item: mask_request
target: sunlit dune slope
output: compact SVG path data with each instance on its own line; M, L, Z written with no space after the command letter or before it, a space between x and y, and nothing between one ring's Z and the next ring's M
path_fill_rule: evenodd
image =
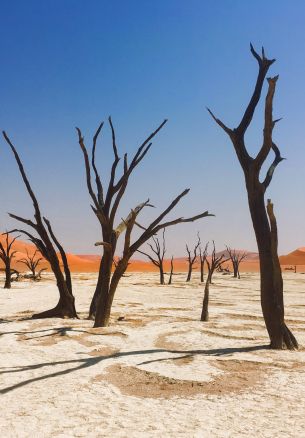
M100 255L88 254L82 255L78 255L67 253L69 265L72 272L98 272L101 258ZM34 245L18 238L14 243L13 247L16 252L13 261L12 266L20 271L26 271L26 266L19 261L27 256L27 252L32 256L36 249ZM305 270L305 247L301 247L286 255L280 256L280 262L284 271L293 266L298 266L298 271ZM240 266L240 272L259 272L259 264L258 253L241 250L237 250L238 253L247 253L247 257L243 261ZM128 267L128 272L155 272L159 269L148 261L144 260L132 259ZM187 257L178 257L174 259L174 272L186 272L188 268ZM164 259L164 267L166 272L170 272L170 259ZM198 272L200 268L199 258L197 259L193 267L194 272ZM47 261L43 261L39 268L49 268ZM233 270L230 261L226 261L223 266ZM0 234L0 240L5 247L5 241L6 237ZM217 253L218 256L224 254L227 258L226 249ZM0 267L3 268L3 263L1 260Z

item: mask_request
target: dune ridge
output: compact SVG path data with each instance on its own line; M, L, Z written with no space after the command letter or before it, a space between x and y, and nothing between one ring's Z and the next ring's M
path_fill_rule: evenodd
M72 272L98 272L101 258L101 256L96 254L77 254L67 253L69 265ZM305 269L305 246L296 249L288 254L279 257L281 265L283 270L297 266L299 271ZM14 243L15 257L13 260L12 267L22 272L26 270L25 266L19 261L27 256L27 251L31 256L36 250L34 245L21 239L17 239ZM247 252L247 258L240 264L240 272L259 272L259 262L258 253L244 250L237 250L237 252ZM151 262L144 260L132 259L128 268L128 272L157 272L158 270ZM183 272L187 271L188 265L186 257L176 257L174 260L174 272ZM164 265L165 271L170 271L170 259L164 259ZM44 260L39 267L49 269L48 263ZM199 259L194 266L194 272L199 271ZM0 241L5 245L5 236L0 235ZM223 264L231 269L231 264L229 261ZM225 254L226 249L217 253L218 255ZM0 268L4 267L1 261Z

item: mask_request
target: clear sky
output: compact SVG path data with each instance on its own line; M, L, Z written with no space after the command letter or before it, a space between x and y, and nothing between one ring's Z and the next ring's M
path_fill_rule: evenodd
M52 222L57 234L68 252L91 253L98 251L92 244L101 238L98 224L89 206L82 157L76 137L75 126L81 127L88 145L99 122L111 115L116 128L120 155L127 151L130 157L139 144L165 117L170 121L156 138L152 150L132 176L118 219L128 214L130 208L149 197L158 209L143 214L143 225L185 188L190 187L191 191L176 210L176 215L192 215L208 209L217 216L196 223L175 227L167 232L168 254L184 255L186 242L192 245L199 230L203 241L215 239L218 249L227 244L237 248L257 250L247 205L243 176L229 140L205 111L207 105L231 127L237 125L251 94L258 67L249 50L250 40L258 50L263 43L268 56L278 59L269 73L280 74L274 106L275 117L284 117L276 129L274 138L287 160L279 165L267 194L274 202L279 226L281 254L305 245L305 86L305 2L301 0L288 1L280 0L209 0L113 0L47 0L1 1L0 51L1 55L0 84L0 127L10 135L21 156L44 213ZM31 218L32 206L16 168L16 164L5 142L0 139L0 225L3 230L16 225L7 215L8 211ZM105 133L99 145L98 162L105 178L112 160L108 128ZM250 151L258 150L262 139L262 115L260 106L247 138Z

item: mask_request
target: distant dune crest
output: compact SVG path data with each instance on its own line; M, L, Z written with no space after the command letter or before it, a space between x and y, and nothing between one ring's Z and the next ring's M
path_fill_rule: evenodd
M71 271L74 272L98 272L101 256L94 254L74 254L68 253L67 255ZM284 267L289 266L305 266L305 246L298 248L286 255L280 256L280 262ZM26 256L26 250L29 254L33 254L35 250L35 246L25 241L17 239L14 244L14 247L17 252L12 266L21 271L24 271L24 265L17 262ZM237 249L236 252L241 253L247 252L247 256L240 266L242 272L259 272L259 262L258 253L244 250ZM145 260L140 260L132 259L128 269L131 272L153 272L158 270L151 263ZM187 271L188 266L186 257L178 257L174 259L174 268L176 272L182 272ZM166 271L170 269L170 259L166 259L164 262ZM224 249L223 251L219 251L216 255L223 255L227 256L227 251ZM0 235L0 241L4 243L5 236ZM194 266L195 272L199 267L199 262ZM47 263L43 263L41 267L47 267Z

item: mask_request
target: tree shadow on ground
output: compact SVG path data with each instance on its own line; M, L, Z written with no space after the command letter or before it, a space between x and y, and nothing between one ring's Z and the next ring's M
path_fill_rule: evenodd
M0 324L4 323L8 323L12 321L9 321L11 320L5 319L0 318Z
M62 336L68 336L69 332L76 333L86 333L92 335L98 335L100 336L107 335L111 334L111 330L104 333L84 330L76 328L71 326L66 326L68 327L51 327L43 330L21 331L2 332L1 331L0 336L11 334L20 335L27 335L39 333L50 332L52 332L44 335L31 337L27 339L29 340L43 338L45 337L57 335ZM1 319L0 322L1 324Z
M13 367L4 367L0 368L0 374L8 374L22 372L50 367L59 366L59 365L78 364L77 366L40 376L28 379L7 387L0 390L0 394L4 394L32 383L60 376L69 374L73 372L94 366L103 361L111 359L115 359L124 357L168 352L166 353L179 354L190 356L198 355L211 356L223 356L241 352L251 352L270 348L268 345L255 346L226 348L221 348L202 350L181 350L159 349L144 350L121 352L105 356L89 357L64 361L48 362L44 362L39 364ZM142 364L163 360L166 359L158 359L154 361L143 362Z

